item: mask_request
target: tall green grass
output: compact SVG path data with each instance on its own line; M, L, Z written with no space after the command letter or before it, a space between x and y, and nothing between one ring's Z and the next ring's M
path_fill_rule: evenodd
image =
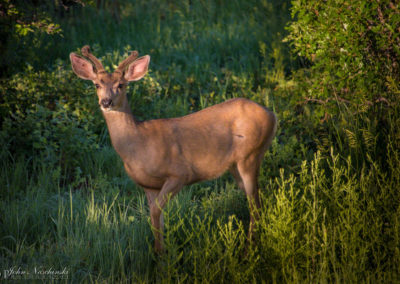
M82 9L74 8L60 21L64 38L40 38L30 51L41 50L40 57L27 60L32 66L20 71L1 85L1 93L13 99L5 102L11 106L14 99L23 103L25 109L16 107L12 113L4 112L4 122L0 137L3 146L0 153L0 279L12 267L32 272L34 268L68 270L66 282L100 283L227 283L297 282L392 283L400 281L400 154L396 113L390 118L386 132L380 132L372 117L364 113L354 114L343 108L336 118L324 124L313 115L320 109L299 103L302 97L297 88L297 82L286 77L296 66L281 41L285 33L284 26L289 17L288 2L274 1L137 1L122 1L121 22L116 22L109 12L88 7ZM278 133L264 159L260 174L262 210L254 243L247 244L249 213L246 198L229 175L210 181L185 187L164 209L166 253L158 257L152 250L154 239L151 230L147 203L143 191L125 175L122 163L110 145L107 131L97 106L93 87L74 77L67 61L68 53L77 49L89 43L110 70L133 48L152 56L150 71L143 81L129 87L129 98L134 114L141 119L180 116L234 97L248 97L276 111L280 121Z
M1 267L5 268L15 266L28 270L38 266L50 267L61 270L67 266L69 281L85 281L182 282L205 282L210 283L232 281L236 283L250 282L263 280L269 282L360 282L397 282L399 275L399 244L400 236L399 193L396 189L400 184L398 167L386 174L375 163L370 171L363 170L360 175L352 169L352 158L342 159L332 150L330 157L322 157L318 152L311 161L302 163L300 172L285 177L283 169L279 177L262 182L262 209L256 240L245 253L247 246L246 237L248 221L248 211L244 193L238 190L230 179L223 179L215 183L207 183L186 188L165 208L165 237L166 253L159 257L152 253L153 237L150 228L148 209L143 192L132 185L125 175L109 175L100 171L95 175L91 175L77 188L71 186L61 189L58 169L44 168L39 169L35 178L26 171L26 161L17 161L8 167L16 170L8 174L7 188L16 188L24 183L23 188L1 200L2 228ZM393 163L399 163L400 153L389 145L388 150ZM100 151L98 160L105 159Z

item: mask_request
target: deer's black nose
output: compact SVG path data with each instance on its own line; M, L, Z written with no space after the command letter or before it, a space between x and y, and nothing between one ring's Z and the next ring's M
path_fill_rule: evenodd
M112 104L112 100L108 98L106 99L102 99L101 101L101 105L103 108L107 108L111 106Z

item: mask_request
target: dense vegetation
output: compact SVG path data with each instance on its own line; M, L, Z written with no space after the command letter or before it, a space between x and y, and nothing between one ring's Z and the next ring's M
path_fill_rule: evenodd
M0 106L0 277L11 269L30 272L29 276L13 275L17 278L35 278L34 269L64 271L69 282L231 282L236 283L259 282L400 282L400 93L400 8L396 1L383 0L329 1L310 0L282 1L265 0L141 1L33 1L28 5L23 1L2 0L0 6L1 17ZM87 43L110 71L133 49L151 56L150 72L143 80L129 86L129 99L134 113L140 119L181 116L234 97L247 97L274 110L280 119L278 133L265 157L260 176L262 207L256 243L245 251L249 214L245 197L229 175L208 182L186 187L165 209L165 255L154 256L147 203L143 191L128 178L118 157L110 145L106 127L97 104L94 87L73 75L68 58L69 52L78 50ZM49 281L56 276L45 275Z

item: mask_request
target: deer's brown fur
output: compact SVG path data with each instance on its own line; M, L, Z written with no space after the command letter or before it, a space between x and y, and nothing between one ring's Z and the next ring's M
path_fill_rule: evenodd
M70 56L74 72L81 78L93 81L96 86L100 105L108 128L113 146L122 159L127 173L135 182L144 188L149 203L151 219L155 238L155 247L157 251L162 251L162 210L169 198L181 190L183 186L197 182L216 178L228 170L232 173L240 188L244 190L248 198L251 215L249 237L250 239L260 206L257 181L259 170L264 154L276 133L277 119L274 113L250 100L239 98L230 100L179 118L160 119L138 122L131 113L126 94L127 82L139 80L147 73L150 57L146 56L134 60L135 52L130 59L124 61L115 73L98 72L99 67L94 68L90 62L72 52ZM84 52L87 56L88 47L84 47Z

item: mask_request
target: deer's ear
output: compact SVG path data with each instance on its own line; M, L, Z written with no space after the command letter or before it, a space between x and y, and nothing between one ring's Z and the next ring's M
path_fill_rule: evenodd
M129 66L124 76L124 78L128 81L135 81L139 80L145 76L148 70L148 68L150 60L150 56L146 54L146 56L141 57L136 60L132 63Z
M85 80L92 80L96 79L97 75L94 71L93 66L90 62L86 60L74 53L70 53L70 59L72 64L72 68L76 75L81 78Z

